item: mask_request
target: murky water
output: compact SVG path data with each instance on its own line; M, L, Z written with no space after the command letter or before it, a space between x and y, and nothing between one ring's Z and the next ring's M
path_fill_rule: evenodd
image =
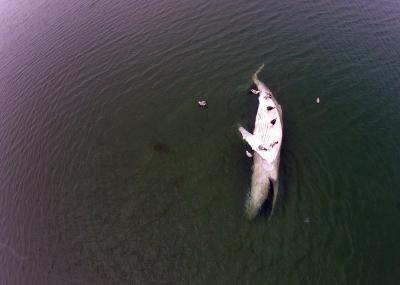
M396 1L213 1L51 1L5 0L0 6L0 284L397 284L400 276L400 246L398 240L400 232L400 131L400 4ZM244 204L249 187L251 161L245 156L243 143L236 129L237 122L248 123L254 100L246 94L252 74L262 62L266 67L260 77L268 84L283 107L285 127L281 166L281 195L275 215L269 220L264 217L249 222L245 217ZM196 100L208 99L208 109L197 108Z

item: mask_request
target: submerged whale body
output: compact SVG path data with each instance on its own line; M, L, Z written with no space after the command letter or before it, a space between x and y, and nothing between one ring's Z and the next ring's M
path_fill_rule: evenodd
M279 187L278 175L280 159L280 152L282 143L283 131L282 110L272 93L266 85L258 79L258 74L264 66L263 64L252 77L254 83L260 92L257 94L259 103L255 121L255 125L253 134L239 125L239 130L243 138L250 146L254 152L254 160L250 194L246 206L246 211L249 218L254 218L259 212L261 207L268 197L270 193L273 195L272 200L272 211L273 211L278 193Z

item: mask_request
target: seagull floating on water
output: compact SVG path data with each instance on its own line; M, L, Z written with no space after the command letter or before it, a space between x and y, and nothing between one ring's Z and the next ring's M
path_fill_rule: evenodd
M207 107L207 101L203 100L199 101L198 100L198 105L201 107Z

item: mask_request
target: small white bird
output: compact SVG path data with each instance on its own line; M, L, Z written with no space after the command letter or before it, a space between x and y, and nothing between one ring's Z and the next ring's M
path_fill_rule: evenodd
M198 105L201 107L207 107L207 101L203 100L199 101L198 100Z
M318 96L316 99L316 103L319 104L320 102L320 98Z
M246 150L246 152L245 152L247 157L250 158L254 157L253 156L250 152Z

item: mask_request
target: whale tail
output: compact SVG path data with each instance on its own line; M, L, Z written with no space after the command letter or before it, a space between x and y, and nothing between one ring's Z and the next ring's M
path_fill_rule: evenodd
M262 64L253 75L252 78L253 82L254 81L258 80L259 82L258 76L259 72L264 68L265 64Z
M265 84L259 80L258 75L264 67L264 64L262 64L253 75L252 78L253 81L257 86L260 91L260 86L266 88ZM267 89L268 91L268 88Z
M253 75L252 78L252 79L254 83L261 92L264 92L272 95L272 93L268 87L260 80L259 81L258 75L264 67L264 64L262 64Z

